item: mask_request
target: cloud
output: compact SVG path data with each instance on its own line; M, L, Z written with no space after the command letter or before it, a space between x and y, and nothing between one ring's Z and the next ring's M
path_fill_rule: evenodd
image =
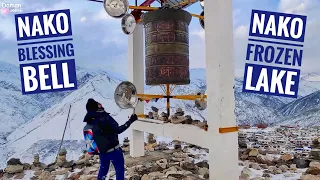
M190 62L189 66L193 68L205 68L205 50L204 31L201 29L196 29L191 31L189 39L189 56Z
M236 27L235 27L233 32L234 36L233 35L234 41L234 46L233 50L234 56L234 62L235 72L236 76L241 76L243 75L243 71L245 64L245 60L246 50L248 42L249 25L240 25Z
M239 8L233 10L233 22L234 26L239 26L237 25L241 24L241 19L237 18L242 16L242 12L241 9L237 9Z
M279 5L279 9L281 12L288 13L300 14L304 14L306 10L306 7L310 2L303 0L280 0Z
M194 29L193 32L192 30L190 34L192 35L196 35L195 36L199 37L204 40L205 36L205 31L202 29Z
M101 9L100 11L93 16L92 20L97 21L116 21L118 20L108 15L104 9Z
M34 0L34 2L27 4L25 0L20 2L25 3L24 13L33 12L64 9L70 9L73 35L75 49L76 61L77 65L95 68L110 69L111 66L113 70L128 69L122 66L127 62L127 35L122 33L120 23L121 19L110 18L104 10L102 4L83 1L81 4L76 0L64 1L60 0L54 1L38 1ZM0 20L1 24L0 29L0 46L1 50L0 53L1 61L17 64L17 50L14 17L13 13L6 16L0 14Z
M111 67L120 71L124 72L127 67L127 48L128 36L123 33L121 29L121 19L116 19L109 16L105 11L101 3L97 3L88 1L68 0L69 1L61 0L51 1L33 0L31 4L26 0L16 1L22 3L24 12L31 12L52 10L65 9L69 8L71 12L73 33L77 65L108 69ZM308 19L304 51L303 67L307 71L319 71L320 63L318 59L320 56L318 48L320 45L320 38L318 34L318 30L320 26L319 0L279 0L279 3L275 4L276 1L263 0L259 1L253 0L234 0L233 10L234 42L234 58L236 71L242 72L244 65L246 48L248 41L248 24L250 23L251 9L258 9L272 11L276 8L280 12L303 14L307 15ZM0 29L0 57L0 61L17 62L17 47L16 43L14 19L13 14L5 15L0 15L0 20L1 24ZM190 32L189 36L190 67L193 68L205 67L205 33L199 24L199 20L194 18L189 26Z
M318 0L280 0L279 3L278 7L278 11L286 13L298 14L302 15L306 15L309 17L307 18L315 19L319 19L320 17L318 16L320 13L319 9L320 7L320 1Z
M234 31L234 38L236 39L240 39L247 38L248 36L249 26L247 25L248 26L243 25L239 25L241 26L236 27Z
M87 19L84 15L82 18L81 16L80 22L86 22Z
M0 28L0 34L2 34L3 39L8 39L8 40L12 39L15 40L16 38L16 33L15 26L13 22L14 22L14 18L9 14L2 14L4 15L0 15L0 23L1 21Z
M196 28L191 30L190 35L190 47L189 45L190 51L190 67L195 68L205 68L205 31L202 29L196 29ZM240 69L241 73L244 66L244 60L246 49L246 45L248 41L248 33L249 25L241 25L239 26L234 28L234 53L235 65L235 69Z
M287 13L291 13L305 15L307 16L307 20L305 38L303 52L302 72L320 72L320 59L319 61L320 53L319 51L320 41L319 31L320 27L320 0L280 0L278 8L279 11L282 11Z

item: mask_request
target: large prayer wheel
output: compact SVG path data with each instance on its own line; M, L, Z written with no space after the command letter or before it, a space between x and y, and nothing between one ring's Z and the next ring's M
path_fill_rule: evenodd
M159 10L148 12L142 16L142 21L145 27L145 51L146 81L146 85L153 85L170 84L183 85L190 84L189 63L189 26L192 16L187 11L174 9L159 9Z

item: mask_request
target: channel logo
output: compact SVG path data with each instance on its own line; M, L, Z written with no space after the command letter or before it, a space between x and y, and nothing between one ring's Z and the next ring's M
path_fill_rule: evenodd
M23 12L22 5L23 4L16 3L12 3L2 2L1 5L1 14L15 13L19 13Z
M1 13L4 14L8 14L10 12L9 8L1 8Z

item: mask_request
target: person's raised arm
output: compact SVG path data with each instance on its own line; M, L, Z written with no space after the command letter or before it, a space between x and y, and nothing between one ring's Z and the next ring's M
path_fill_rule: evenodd
M129 128L132 123L136 120L137 120L137 116L135 114L131 116L129 120L124 124L120 126L118 124L113 118L113 117L107 114L106 115L105 117L100 119L100 126L103 131L104 132L108 134L113 134L113 133L117 134L121 134L122 133Z
M134 115L131 115L130 119L124 124L119 127L118 134L121 134L122 133L129 128L132 123L138 119L136 114L132 114Z

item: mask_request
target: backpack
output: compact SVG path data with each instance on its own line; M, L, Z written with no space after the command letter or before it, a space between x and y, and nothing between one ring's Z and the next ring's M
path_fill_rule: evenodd
M95 155L99 154L99 149L97 145L97 144L94 139L94 135L93 130L94 126L92 125L87 124L84 128L83 132L84 136L84 139L86 144L86 148L89 155Z

